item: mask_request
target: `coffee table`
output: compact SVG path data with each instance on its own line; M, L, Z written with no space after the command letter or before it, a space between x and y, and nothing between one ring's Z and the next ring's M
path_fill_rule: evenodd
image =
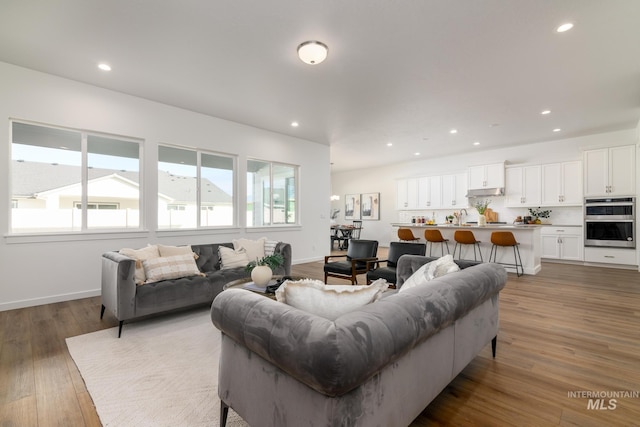
M266 288L256 286L250 277L247 277L230 282L223 286L223 290L232 289L243 289L251 291L270 298L275 300L275 293L270 293L266 292ZM276 284L277 280L281 280L284 276L280 275L274 275L268 285ZM303 277L291 276L286 276L291 280L295 281L303 279Z

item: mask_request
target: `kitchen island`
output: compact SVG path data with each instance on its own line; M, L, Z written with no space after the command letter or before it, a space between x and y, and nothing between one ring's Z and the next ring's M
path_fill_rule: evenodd
M541 225L488 224L484 226L473 224L454 225L450 224L440 224L434 225L407 223L393 223L392 226L398 228L410 228L416 236L424 242L424 230L430 228L440 230L444 238L449 240L448 244L451 255L455 245L454 234L456 230L464 229L472 231L476 239L480 241L480 248L483 259L487 263L492 245L490 237L493 231L511 231L519 245L519 249L522 260L524 274L535 275L541 270L541 260L540 233ZM514 264L513 248L508 247L499 247L496 262ZM474 259L473 245L462 245L462 259ZM440 245L436 243L432 250L432 256L441 256ZM515 272L515 267L505 266L508 272ZM427 256L431 247L430 243L427 252ZM458 255L456 250L456 260Z

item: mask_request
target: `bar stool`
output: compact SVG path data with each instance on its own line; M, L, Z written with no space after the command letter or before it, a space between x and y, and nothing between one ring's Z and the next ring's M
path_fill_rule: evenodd
M516 240L512 232L506 231L494 231L491 235L492 248L490 253L489 262L496 262L497 253L498 247L513 247L515 264L501 263L502 264L511 266L515 266L517 277L519 277L524 274L523 266L519 251L519 244ZM521 273L518 270L518 266L520 267ZM493 255L493 261L491 260Z
M419 237L415 237L411 229L405 228L399 228L398 231L398 237L400 241L404 241L417 242L421 239Z
M481 253L480 244L481 242L476 240L474 235L472 231L466 230L456 230L454 234L454 239L456 243L454 247L453 257L455 258L456 250L460 244L459 255L458 259L462 259L461 258L462 245L473 245L474 255L474 260L477 261L476 246L480 255L481 260L483 263L482 251Z
M438 229L425 229L425 237L427 244L431 243L429 251L429 256L432 256L431 252L434 243L441 243L441 251L443 257L444 255L444 245L446 245L448 255L450 253L448 245L448 239L444 239L441 233Z

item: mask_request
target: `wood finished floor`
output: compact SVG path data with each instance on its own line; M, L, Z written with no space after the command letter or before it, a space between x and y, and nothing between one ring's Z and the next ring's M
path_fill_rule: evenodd
M621 426L640 425L640 398L617 398L616 409L587 409L587 398L569 398L568 393L574 391L640 391L640 274L636 271L544 263L541 274L517 278L512 274L500 298L500 329L496 359L491 358L490 346L484 349L413 422L411 426ZM99 320L100 299L98 297L22 309L0 312L0 426L100 426L100 422L80 375L67 350L64 338L116 326L115 318L105 314L105 320ZM322 279L322 263L316 262L293 266L293 274ZM330 283L347 283L336 279L330 279ZM381 248L380 257L385 256L385 249Z

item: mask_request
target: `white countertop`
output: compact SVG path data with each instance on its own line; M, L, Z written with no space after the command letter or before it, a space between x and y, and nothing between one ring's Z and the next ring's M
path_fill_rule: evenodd
M458 225L450 224L437 224L433 225L425 224L403 223L392 223L392 226L400 227L427 228L441 228L464 229L520 229L524 230L531 229L536 229L541 227L544 225L536 224L519 225L511 224L489 224L482 226L475 224Z

